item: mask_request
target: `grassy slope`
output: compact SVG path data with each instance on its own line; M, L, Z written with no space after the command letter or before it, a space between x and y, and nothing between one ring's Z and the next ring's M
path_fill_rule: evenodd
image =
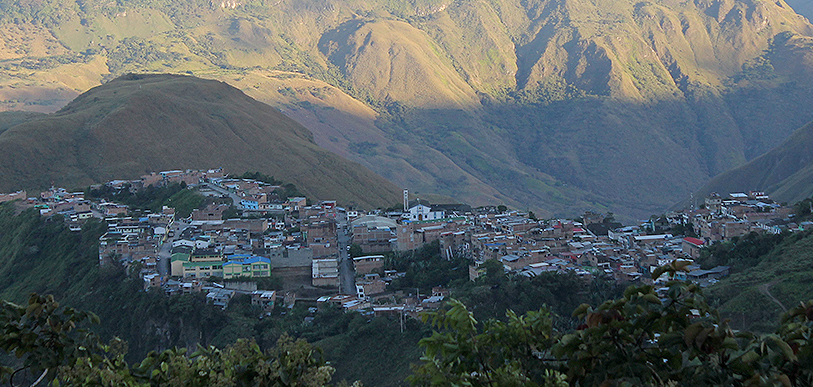
M125 276L121 270L101 269L98 265L98 237L107 230L105 224L97 222L88 224L81 233L71 232L60 220L48 221L40 218L36 211L30 210L14 217L15 208L13 204L0 205L0 279L0 298L22 304L30 293L53 294L61 304L98 313L103 324L93 329L106 341L117 334L129 341L130 352L140 359L149 351L174 346L193 346L199 340L207 342L212 338L211 333L226 323L224 314L205 308L205 297L189 297L170 299L156 292L143 293L141 279Z
M232 11L190 1L127 3L118 9L62 10L59 22L50 29L21 23L42 39L27 53L21 38L0 48L0 58L9 58L0 74L0 101L5 107L51 109L60 106L85 85L127 71L177 71L225 80L311 126L318 144L360 162L412 191L441 193L477 204L497 201L561 216L589 208L600 210L611 206L628 217L645 215L685 196L708 178L765 152L812 116L809 79L796 82L793 93L785 92L790 79L784 75L755 85L729 81L749 61L763 52L776 35L786 30L809 36L812 27L782 2L729 1L636 3L620 0L594 2L505 0L462 2L439 0L419 2L357 0L337 3L314 0L302 2L250 2ZM367 109L357 109L336 86L366 103L398 102L408 107L398 121L379 120ZM565 98L541 83L563 82L600 98L600 102L548 103ZM812 67L805 55L772 56L774 68L788 72ZM24 64L22 58L68 56L69 62ZM265 77L272 70L292 70L308 76ZM290 87L295 92L282 98L273 91ZM310 75L332 85L316 87ZM69 57L89 49L89 57ZM766 122L774 126L770 132L762 130ZM313 98L331 93L342 97ZM793 46L803 54L812 50ZM771 103L757 103L767 95Z
M247 97L239 91L223 83L178 76L141 76L116 80L82 95L57 113L16 126L3 133L0 139L3 191L21 187L43 187L53 181L60 185L76 186L118 178L137 178L142 172L178 168L208 168L221 166L232 172L258 170L296 184L306 194L315 198L335 198L344 203L366 206L387 206L398 199L397 188L382 178L317 146L308 130L274 109Z
M722 174L716 177L700 190L698 196L704 196L711 192L740 192L762 188L767 190L776 200L791 203L799 201L811 196L813 189L810 178L813 174L813 122L797 130L784 143L765 154L736 169Z
M370 91L373 97L379 100L394 100L418 107L442 108L469 107L476 105L477 101L473 90L452 67L449 61L440 54L434 44L425 33L407 23L387 20L367 22L353 20L325 33L320 40L320 47L327 57L345 73L354 87ZM331 47L339 47L335 52Z
M42 114L34 112L16 111L11 111L9 112L0 112L0 134L12 127L29 120L42 116Z
M775 327L775 316L782 313L782 308L766 295L764 288L786 308L791 308L801 302L813 298L813 287L810 286L813 281L813 235L806 233L789 237L768 254L762 258L760 263L756 266L731 275L707 290L707 295L721 303L719 309L723 315L730 319L737 329L755 329L761 331L772 331ZM759 290L762 284L764 290Z

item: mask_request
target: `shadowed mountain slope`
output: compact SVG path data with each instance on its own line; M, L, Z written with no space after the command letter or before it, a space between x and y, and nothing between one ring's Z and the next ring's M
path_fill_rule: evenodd
M58 112L45 116L40 116L5 130L0 136L0 190L7 191L18 188L43 187L54 183L73 187L118 178L136 178L144 172L180 168L200 169L222 167L229 172L260 171L297 185L304 193L314 198L334 198L343 203L373 207L390 205L399 199L398 189L389 182L357 164L348 161L317 146L308 130L273 108L250 98L238 90L224 83L185 76L157 75L129 75L85 92Z
M310 128L318 145L357 162L418 195L441 194L474 204L501 203L535 211L542 216L570 216L586 209L613 211L627 220L657 212L697 190L713 176L743 164L778 145L796 129L813 119L812 25L783 0L769 2L754 0L639 1L635 0L353 0L337 2L322 0L242 0L238 1L142 0L87 4L74 0L0 1L0 108L54 112L79 92L126 72L175 72L222 80L277 108Z
M813 121L795 132L784 143L763 155L738 168L719 175L714 178L699 191L699 197L705 196L712 192L727 193L763 189L776 200L789 203L795 203L813 196Z

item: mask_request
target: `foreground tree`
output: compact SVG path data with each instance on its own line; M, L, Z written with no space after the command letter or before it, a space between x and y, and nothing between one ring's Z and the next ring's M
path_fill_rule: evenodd
M130 367L124 360L127 344L116 338L107 344L101 344L96 336L81 324L98 323L98 317L90 313L60 307L53 297L32 294L26 307L4 301L0 318L0 348L4 354L14 355L19 361L0 367L0 382L12 385L35 385L50 381L55 385L82 386L291 386L323 386L329 383L334 369L325 363L319 351L303 340L294 340L287 335L280 338L275 348L264 353L255 342L242 339L223 349L199 347L197 351L187 356L186 349L173 348L160 353L152 352L139 364Z
M4 301L0 310L0 350L6 354L12 355L18 360L12 364L0 366L0 382L12 385L34 377L33 384L37 384L45 380L55 379L59 367L81 357L87 357L101 348L96 337L81 325L88 323L98 323L98 317L94 314L75 310L71 308L61 308L51 295L43 296L33 294L29 297L27 307Z
M548 355L551 347L551 320L547 310L533 311L519 317L510 310L507 314L507 323L492 319L480 325L460 301L451 300L450 309L424 314L423 319L444 332L435 331L432 336L421 340L419 344L425 348L425 353L410 379L412 385L429 386L567 386L564 375L554 370L541 359Z
M580 306L572 313L583 322L575 332L562 335L552 331L546 308L520 317L509 311L506 322L490 320L480 325L462 303L453 301L449 310L424 314L424 318L438 330L432 336L421 341L426 353L410 380L415 385L462 385L485 386L525 385L630 386L724 385L729 386L813 386L813 301L796 307L783 316L781 328L776 334L762 335L733 331L706 302L699 287L695 284L673 281L666 288L656 289L652 286L630 286L620 299L607 301L595 309L587 305ZM685 263L676 263L653 272L653 278L685 269Z

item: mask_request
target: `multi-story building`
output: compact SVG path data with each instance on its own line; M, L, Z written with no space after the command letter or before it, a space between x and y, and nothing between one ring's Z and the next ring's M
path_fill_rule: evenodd
M335 259L314 259L312 262L312 282L313 286L339 286L338 263Z
M228 261L223 264L223 274L224 278L247 277L267 277L271 275L272 264L270 258L250 255L234 255L227 257Z
M397 223L393 220L385 217L370 215L353 220L351 223L353 236L351 241L355 244L359 245L364 253L375 253L393 251L393 241L397 239Z

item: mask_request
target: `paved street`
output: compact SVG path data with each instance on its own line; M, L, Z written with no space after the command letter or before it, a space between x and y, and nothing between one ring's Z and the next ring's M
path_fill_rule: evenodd
M235 207L239 208L241 199L238 195L234 193L220 187L216 185L208 183L203 183L202 185L207 188L219 193L222 195L228 195L232 200Z
M171 252L172 242L180 237L181 231L188 227L187 223L181 220L176 220L169 229L174 232L174 237L168 237L161 247L158 256L157 269L160 276L170 276Z
M346 220L342 220L338 222L337 229L339 250L339 267L340 289L340 293L349 295L356 294L355 285L355 273L352 261L349 256L347 247L349 244L350 236L345 231L347 223Z

